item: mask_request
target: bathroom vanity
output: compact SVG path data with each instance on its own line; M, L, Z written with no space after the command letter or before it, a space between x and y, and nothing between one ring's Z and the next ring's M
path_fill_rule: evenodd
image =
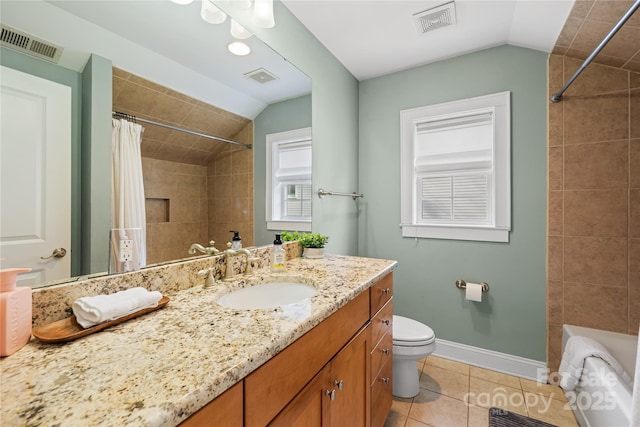
M287 273L274 276L262 267L254 277L238 276L235 281L204 289L200 283L169 296L171 300L165 308L67 344L45 344L34 339L22 350L0 361L1 376L2 425L80 425L193 426L206 425L245 426L282 425L343 425L382 426L391 406L391 328L394 261L327 255L321 260L296 258L287 262ZM277 280L303 280L317 288L317 293L308 300L273 309L249 310L225 308L215 302L220 296L237 288Z

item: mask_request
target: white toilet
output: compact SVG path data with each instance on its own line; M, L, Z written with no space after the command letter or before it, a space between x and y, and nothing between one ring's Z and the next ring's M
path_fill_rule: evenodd
M417 361L431 354L436 349L435 334L431 328L415 320L397 315L393 315L393 389L392 394L397 397L408 398L416 396L419 392L419 377L420 373L415 365Z

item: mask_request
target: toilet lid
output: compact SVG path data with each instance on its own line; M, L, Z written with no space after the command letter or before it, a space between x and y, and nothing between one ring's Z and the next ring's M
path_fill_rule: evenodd
M412 342L410 343L421 342L425 342L427 343L435 339L434 331L429 327L415 320L401 316L395 315L393 317L393 341Z

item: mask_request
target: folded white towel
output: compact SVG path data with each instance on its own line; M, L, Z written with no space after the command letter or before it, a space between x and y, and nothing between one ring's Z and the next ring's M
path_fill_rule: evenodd
M140 310L157 306L159 301L162 297L161 293L156 291L151 292L141 287L136 287L109 295L100 295L80 298L72 304L72 309L78 323L84 328L88 328L103 322L114 320Z
M581 336L572 336L567 341L564 351L559 369L559 373L561 376L560 386L566 391L573 390L580 380L584 366L584 360L588 357L597 357L608 363L620 378L628 384L632 384L633 380L614 357L608 352L606 348L596 341L590 338Z

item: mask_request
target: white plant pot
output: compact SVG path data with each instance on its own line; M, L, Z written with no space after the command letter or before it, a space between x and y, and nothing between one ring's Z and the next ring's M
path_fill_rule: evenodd
M303 250L303 256L306 258L311 259L315 259L322 258L324 254L324 248L306 248L306 246Z

